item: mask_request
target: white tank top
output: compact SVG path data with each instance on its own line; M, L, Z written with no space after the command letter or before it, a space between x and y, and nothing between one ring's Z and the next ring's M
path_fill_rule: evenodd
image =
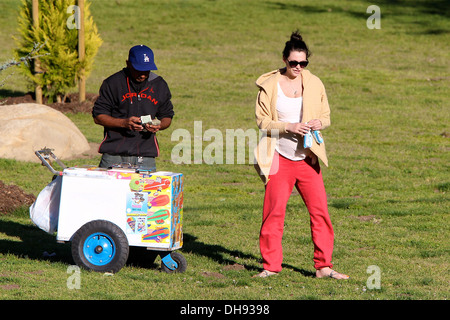
M295 123L300 122L302 117L302 97L295 98L287 97L282 90L279 84L278 85L277 107L276 105L278 116L278 120L282 122ZM303 138L297 134L289 133L281 133L276 147L276 151L283 156L291 160L296 161L304 160L309 152L303 148Z

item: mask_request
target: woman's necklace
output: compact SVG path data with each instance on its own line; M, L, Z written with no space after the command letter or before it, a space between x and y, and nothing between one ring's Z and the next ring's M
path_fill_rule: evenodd
M297 90L293 88L291 84L289 83L290 86L293 91L293 94L296 95L297 94Z
M291 83L294 83L295 80L290 80L288 77L287 79L288 83L291 88L291 91L292 89L294 95L296 95L298 91L298 89L295 89L292 85Z

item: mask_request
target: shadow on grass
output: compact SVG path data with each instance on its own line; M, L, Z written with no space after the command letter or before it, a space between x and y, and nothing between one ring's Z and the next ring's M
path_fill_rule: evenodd
M74 264L71 253L70 243L61 244L56 242L56 237L41 230L34 226L8 220L0 220L0 231L12 239L0 239L0 253L14 255L20 258L42 261L46 261L59 262L70 265ZM207 257L222 265L233 265L237 263L244 266L246 270L253 271L259 271L262 269L254 265L260 264L261 258L254 255L243 252L237 249L231 250L220 245L204 243L198 240L196 236L184 233L184 245L181 251L183 251ZM130 247L130 255L127 264L140 267L154 269L158 267L154 262L157 255L153 252L139 247ZM301 274L306 277L313 277L315 273L287 264L283 264L284 268L290 269ZM252 261L253 262L246 264L242 264L241 261L236 261L235 257Z
M450 2L447 0L412 0L408 1L392 0L378 0L375 4L380 8L382 21L386 17L397 19L403 24L409 24L413 26L420 24L424 26L420 32L414 31L412 27L405 32L412 34L435 35L447 34L450 33L450 29L441 27L437 18L442 17L447 19L450 15ZM357 10L351 9L346 5L334 4L336 5L327 5L319 4L315 5L297 4L289 4L281 2L265 2L266 6L275 10L280 10L289 12L290 14L295 12L305 14L322 14L323 18L327 17L331 20L336 14L349 16L361 21L364 28L366 26L365 22L372 13L367 13L366 9L370 4L359 6ZM404 19L410 18L409 23Z
M380 7L383 15L384 9L389 10L391 14L398 15L410 15L411 10L415 10L418 15L430 15L448 17L450 14L450 2L447 0L412 0L408 1L392 0L378 0L375 4ZM366 19L370 15L366 12L366 8L371 4L361 5L361 11L352 11L345 5L327 5L319 4L315 5L295 4L287 4L283 2L265 2L265 5L277 10L284 10L290 12L295 12L311 14L324 13L342 13L351 15L357 18Z
M43 261L60 262L64 264L73 265L74 263L71 252L71 243L57 243L55 236L47 233L32 225L25 225L17 222L11 221L0 220L0 232L14 239L0 239L0 254L9 254L14 255L19 258ZM149 251L145 248L131 247L127 265L130 265L154 269L158 267L154 263L156 256L152 251Z
M9 97L21 97L26 95L27 93L28 92L17 91L15 90L11 90L2 88L1 90L0 88L0 99L1 99ZM1 80L0 78L0 82L1 84Z
M260 271L263 269L255 266L253 263L249 264L244 264L240 261L236 261L233 257L237 257L241 259L253 260L256 263L260 264L261 258L251 254L245 253L236 249L231 250L220 245L203 243L195 236L186 233L183 235L184 239L183 251L190 252L207 257L222 265L232 265L237 263L243 265L246 270L255 271ZM288 264L282 264L283 268L287 268L299 273L306 277L314 277L315 273L310 271L298 268ZM227 258L228 255L231 258Z
M45 260L56 261L69 264L73 264L73 262L70 251L70 245L57 243L55 236L47 233L34 226L21 224L21 223L10 221L0 220L0 231L13 239L0 239L0 254L11 254L21 258L26 258L36 260ZM46 256L45 252L46 252L51 256Z

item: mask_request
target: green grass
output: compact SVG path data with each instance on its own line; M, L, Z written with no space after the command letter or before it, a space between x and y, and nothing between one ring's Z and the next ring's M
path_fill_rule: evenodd
M137 43L146 43L154 49L158 71L168 82L172 92L176 115L172 127L158 135L163 151L157 163L159 169L185 173L184 231L185 243L181 250L188 262L188 270L182 274L167 275L158 271L158 265L133 260L115 276L81 272L81 290L70 290L66 287L68 266L72 264L69 245L56 244L54 237L44 233L31 224L26 207L0 218L0 299L192 299L377 300L443 300L449 298L449 156L449 57L448 42L450 30L446 1L378 1L381 11L381 30L369 30L366 26L368 1L163 1L97 0L92 3L91 10L104 42L87 83L87 92L97 92L102 80L123 66L129 47ZM277 278L251 279L261 266L258 241L264 189L251 164L237 165L175 164L170 161L171 150L179 142L170 140L172 132L179 128L188 129L193 137L194 121L202 121L203 133L210 128L219 129L225 137L225 129L254 129L255 80L261 74L281 66L281 52L290 32L299 27L313 53L308 68L325 83L332 112L332 126L324 131L331 167L323 169L335 235L334 261L336 269L351 275L351 280L344 282L314 278L308 214L299 196L294 194L288 203L284 239L284 270ZM36 195L52 177L40 164L0 159L0 180L15 184ZM9 60L13 48L9 34L16 34L15 14L18 1L8 0L0 4L1 44L0 61ZM89 114L67 114L91 142L101 142L103 129L94 125ZM0 90L0 95L20 94L28 90L24 78L16 72ZM381 289L367 289L367 267L377 265L381 271ZM98 158L70 161L67 165L98 164ZM55 257L42 257L44 251L57 253ZM203 141L203 149L212 142Z

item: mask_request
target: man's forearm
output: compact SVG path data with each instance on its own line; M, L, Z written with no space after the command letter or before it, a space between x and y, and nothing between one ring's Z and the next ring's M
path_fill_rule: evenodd
M134 116L129 118L123 119L115 118L111 116L104 114L100 114L94 118L94 122L105 127L112 128L123 128L134 131L142 131L144 128L141 122L140 117L136 117ZM171 124L172 118L161 118L161 123L157 126L150 125L146 124L146 128L151 132L156 132L168 128Z
M94 122L105 127L114 128L126 128L127 119L123 119L115 118L111 116L104 114L100 114L94 118Z
M172 118L163 118L159 121L161 121L160 125L160 129L158 130L163 130L168 128L171 124Z

